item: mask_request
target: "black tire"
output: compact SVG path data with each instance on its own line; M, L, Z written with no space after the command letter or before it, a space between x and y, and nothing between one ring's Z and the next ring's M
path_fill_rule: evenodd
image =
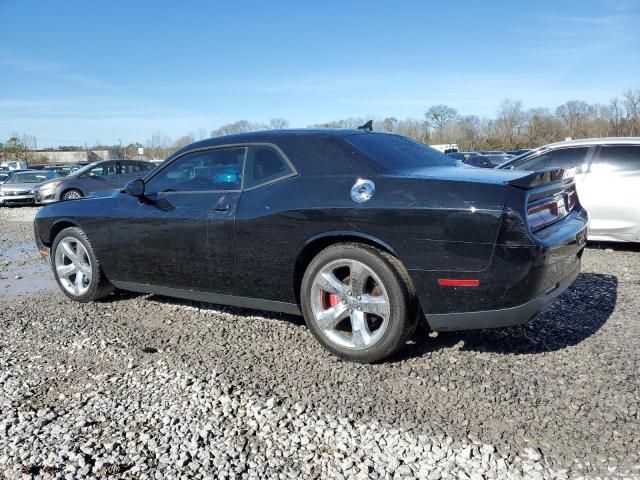
M67 190L63 192L60 198L64 201L83 197L83 195L81 191L72 188Z
M51 262L53 271L55 278L63 293L73 300L82 303L99 300L108 296L114 291L113 285L109 282L101 268L99 261L96 257L91 243L85 233L80 229L76 227L69 227L59 232L55 238L51 250ZM82 244L85 248L91 264L91 279L88 290L81 295L75 295L67 290L64 286L58 274L56 267L56 253L60 243L65 238L72 237Z
M355 243L340 243L328 247L320 252L311 262L305 272L301 286L301 306L308 328L325 349L342 358L359 363L372 363L380 361L390 356L406 343L416 328L418 310L415 289L407 271L399 260L386 252L367 245ZM388 324L384 332L377 342L365 348L357 349L347 348L332 341L317 324L310 299L314 280L320 271L332 262L344 259L359 261L373 271L383 284L388 296L390 311Z

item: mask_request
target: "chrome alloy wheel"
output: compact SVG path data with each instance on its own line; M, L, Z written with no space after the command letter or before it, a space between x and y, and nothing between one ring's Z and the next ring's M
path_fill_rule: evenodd
M69 293L75 296L80 296L84 294L88 291L91 284L92 276L92 265L87 251L84 245L77 239L73 237L64 237L58 244L56 248L54 262L57 275L63 288Z
M63 195L63 199L66 200L77 199L81 198L81 193L76 190L70 190Z
M331 262L320 270L313 281L311 292L311 306L315 322L329 340L342 347L358 350L370 347L379 341L389 325L390 309L389 297L381 281L374 271L363 263L355 260L341 259Z

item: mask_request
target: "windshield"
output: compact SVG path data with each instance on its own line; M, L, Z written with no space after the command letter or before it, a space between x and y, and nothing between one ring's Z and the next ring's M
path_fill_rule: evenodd
M37 183L45 182L48 178L52 178L53 176L46 173L40 172L25 172L21 173L15 173L9 177L5 184Z
M456 160L426 145L406 137L391 134L373 133L359 134L347 136L346 140L377 163L384 167L394 171L432 166L450 166L459 165Z

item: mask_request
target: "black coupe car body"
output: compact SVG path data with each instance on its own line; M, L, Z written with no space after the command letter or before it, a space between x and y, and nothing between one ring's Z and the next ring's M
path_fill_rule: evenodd
M430 327L436 330L482 328L523 323L535 317L577 277L589 217L578 201L572 178L563 178L562 169L539 173L469 168L422 144L397 135L356 130L287 130L244 134L204 140L180 149L142 180L132 182L125 191L49 205L40 210L35 221L36 240L42 253L48 255L60 232L73 226L85 233L106 279L120 289L299 314L307 294L301 286L312 260L328 247L346 242L381 252L403 273ZM334 295L323 308L334 307L340 297ZM359 309L345 294L345 308Z

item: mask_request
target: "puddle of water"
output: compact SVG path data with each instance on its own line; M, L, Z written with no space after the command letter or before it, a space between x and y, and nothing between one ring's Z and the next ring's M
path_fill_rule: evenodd
M56 289L57 285L48 262L39 256L34 242L24 242L7 247L3 247L0 251L0 296L7 296L12 297L29 295L39 291Z
M26 260L30 257L39 256L35 242L32 241L28 242L24 242L9 246L3 246L0 250L0 262Z
M58 288L49 265L44 259L35 263L8 270L0 273L0 296L7 296L12 297L29 295L36 292L46 290L53 290Z

